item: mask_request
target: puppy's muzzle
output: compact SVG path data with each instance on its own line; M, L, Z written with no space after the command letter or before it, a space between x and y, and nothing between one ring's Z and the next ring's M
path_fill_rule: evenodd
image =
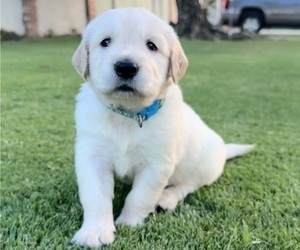
M138 65L129 60L121 60L123 61L119 61L114 64L114 68L115 72L121 79L125 80L129 80L133 78L138 72Z

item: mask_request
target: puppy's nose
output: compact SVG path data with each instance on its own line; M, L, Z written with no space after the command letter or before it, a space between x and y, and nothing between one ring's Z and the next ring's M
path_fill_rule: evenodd
M119 61L114 64L114 69L117 75L122 78L125 79L130 79L134 77L137 74L138 70L138 66L137 64L132 62L128 60L122 60L124 61Z

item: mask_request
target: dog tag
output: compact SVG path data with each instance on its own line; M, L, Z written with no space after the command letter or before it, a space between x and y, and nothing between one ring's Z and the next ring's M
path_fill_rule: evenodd
M142 128L143 122L143 116L140 114L138 114L137 119L138 124L140 128Z

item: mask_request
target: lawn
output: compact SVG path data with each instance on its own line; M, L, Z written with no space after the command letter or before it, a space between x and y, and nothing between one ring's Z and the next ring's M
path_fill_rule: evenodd
M181 83L186 101L200 114L204 120L228 142L257 143L254 153L228 162L224 175L212 186L203 188L190 195L172 212L163 212L152 214L143 225L133 229L123 226L117 226L117 238L114 244L104 249L180 249L229 249L248 249L293 250L300 249L300 93L299 42L280 41L209 42L197 41L182 41L191 66ZM58 38L46 40L2 43L1 99L1 249L82 249L71 245L69 241L81 224L82 212L78 197L73 162L74 123L73 119L74 97L82 81L71 66L70 58L79 42L79 38ZM118 215L129 188L120 183L115 187L114 216Z

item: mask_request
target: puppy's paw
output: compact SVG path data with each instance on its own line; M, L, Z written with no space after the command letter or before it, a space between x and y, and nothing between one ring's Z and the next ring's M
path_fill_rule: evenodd
M111 228L104 228L100 227L96 228L91 228L83 226L82 227L77 233L76 233L71 241L72 243L80 245L80 246L97 247L110 244L114 241L115 235L115 230L114 226Z
M168 210L174 210L176 207L178 203L178 199L176 195L172 190L172 188L168 189L164 189L161 196L159 201L157 205L163 209Z
M136 216L130 216L126 215L123 211L117 219L115 223L118 224L122 224L126 225L133 226L133 227L138 225L143 224L144 218L143 218Z

